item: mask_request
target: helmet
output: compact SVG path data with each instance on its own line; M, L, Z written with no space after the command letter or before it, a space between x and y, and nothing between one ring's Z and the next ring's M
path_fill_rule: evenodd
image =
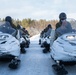
M6 16L5 21L7 21L11 23L12 22L12 18L10 16Z
M47 28L48 26L48 28L52 28L51 25L52 24L48 24Z
M17 28L20 29L21 29L21 27L18 23Z
M61 20L65 20L67 18L65 13L63 11L61 14L60 12L59 19Z

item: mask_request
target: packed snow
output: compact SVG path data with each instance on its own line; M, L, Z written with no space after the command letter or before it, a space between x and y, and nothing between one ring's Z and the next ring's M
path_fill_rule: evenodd
M18 69L12 70L14 69L9 69L8 66L9 62L0 62L0 75L55 75L54 70L53 71L52 66L55 62L51 59L50 54L50 53L45 54L42 52L43 48L42 49L38 43L40 42L38 42L39 40L39 33L38 35L31 37L30 40L31 41L30 46L29 48L26 48L26 52L27 53L23 54L20 55L21 63ZM76 66L74 65L72 66L65 66L66 70L69 72L68 75L76 75Z

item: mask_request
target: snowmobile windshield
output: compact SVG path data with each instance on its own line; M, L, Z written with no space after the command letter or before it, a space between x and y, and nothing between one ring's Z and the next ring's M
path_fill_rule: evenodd
M62 23L62 25L58 28L56 29L56 33L60 36L66 33L75 32L76 32L76 20L72 19L67 19L66 21Z
M9 22L0 22L0 32L5 33L7 33L13 35L16 31L16 30L12 28Z
M72 28L72 32L76 32L76 20L72 18L68 18L67 21L71 24Z
M61 25L61 27L57 28L56 31L58 35L62 35L66 33L72 32L72 28L70 23L68 22L67 21L66 25Z

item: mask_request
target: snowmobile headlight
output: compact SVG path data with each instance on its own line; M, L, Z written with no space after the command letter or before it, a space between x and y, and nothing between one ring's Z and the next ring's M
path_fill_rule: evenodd
M49 39L51 39L51 36L49 36Z
M3 40L7 38L9 36L7 35L0 35L0 40Z
M68 41L69 40L76 40L76 35L70 35L66 37Z

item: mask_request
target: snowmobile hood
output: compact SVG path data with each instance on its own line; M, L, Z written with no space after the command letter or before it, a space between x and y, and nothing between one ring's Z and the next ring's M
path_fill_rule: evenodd
M20 54L20 44L18 40L17 40L13 34L17 31L16 30L12 28L8 22L0 22L0 56L6 55L9 54L15 56L19 56Z
M3 33L1 34L0 35L0 50L3 49L7 49L12 47L10 45L15 42L16 42L15 38L11 35L9 34ZM11 40L11 38L12 38L12 39Z
M76 54L76 34L74 33L68 33L66 34L65 34L58 38L56 41L59 45L60 46L62 46L64 51Z

